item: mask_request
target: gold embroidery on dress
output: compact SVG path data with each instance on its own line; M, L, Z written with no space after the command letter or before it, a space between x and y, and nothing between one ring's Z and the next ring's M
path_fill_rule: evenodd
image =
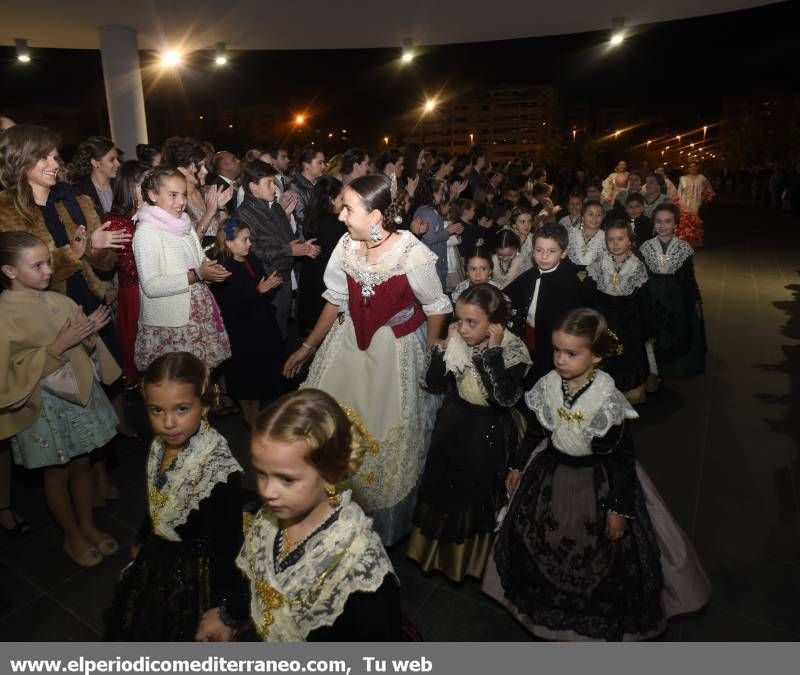
M168 502L170 498L169 494L164 492L159 491L152 487L148 492L151 518L154 527L158 525L160 520L160 512Z
M367 451L369 454L374 456L378 454L380 444L368 431L366 427L356 411L349 407L340 404L340 406L350 420L356 427L362 436L366 441L368 446Z
M247 512L243 512L242 519L243 534L246 536L251 528L255 520L255 514Z
M564 408L565 407L560 407L557 412L559 417L569 423L576 422L582 422L584 418L584 413L579 410L575 411L571 411Z
M270 585L264 581L256 579L255 582L256 591L263 605L262 612L263 623L258 631L266 638L270 633L270 627L274 622L275 618L272 610L278 609L284 606L286 600L284 596Z

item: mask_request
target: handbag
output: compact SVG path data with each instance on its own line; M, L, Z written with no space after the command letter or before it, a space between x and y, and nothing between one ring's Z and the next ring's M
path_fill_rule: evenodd
M77 378L71 362L67 362L55 371L44 377L39 382L39 386L45 391L57 397L78 405L85 405L81 398Z

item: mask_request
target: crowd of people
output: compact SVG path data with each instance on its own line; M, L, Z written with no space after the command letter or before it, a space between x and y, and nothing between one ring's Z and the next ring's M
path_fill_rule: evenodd
M534 635L547 639L635 640L658 636L672 616L701 609L711 588L693 550L635 457L631 428L639 404L668 378L702 374L706 352L701 295L694 274L693 253L703 242L702 204L713 197L712 185L692 162L684 176L630 170L622 160L603 181L578 171L556 184L528 159L493 165L482 147L454 155L413 144L375 154L355 147L331 158L314 145L299 151L292 171L288 146L253 147L241 157L195 138L171 137L160 146L142 144L128 161L110 139L95 136L81 143L67 165L61 160L57 132L20 123L0 132L0 325L0 439L0 529L22 537L30 527L10 505L10 461L42 472L47 506L64 535L63 550L77 565L92 567L121 550L119 542L95 526L92 509L120 496L104 463L117 435L138 436L125 419L124 392L140 392L154 437L146 459L148 510L105 620L108 640L395 640L419 637L399 611L402 592L385 548L400 547L427 573L442 573L458 584L471 575ZM207 416L239 411L251 434L251 463L263 504L254 514L242 513L242 467Z

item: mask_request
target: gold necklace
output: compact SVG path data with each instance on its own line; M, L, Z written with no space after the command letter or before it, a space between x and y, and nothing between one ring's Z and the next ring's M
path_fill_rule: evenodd
M300 543L301 539L294 540L290 538L286 529L280 529L281 542L279 554L279 558L284 558L290 554L298 545Z

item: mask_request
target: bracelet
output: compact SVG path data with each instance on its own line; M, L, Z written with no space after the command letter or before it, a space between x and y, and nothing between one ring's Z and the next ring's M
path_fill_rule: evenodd
M310 351L315 351L315 348L305 342L302 342L301 345Z

